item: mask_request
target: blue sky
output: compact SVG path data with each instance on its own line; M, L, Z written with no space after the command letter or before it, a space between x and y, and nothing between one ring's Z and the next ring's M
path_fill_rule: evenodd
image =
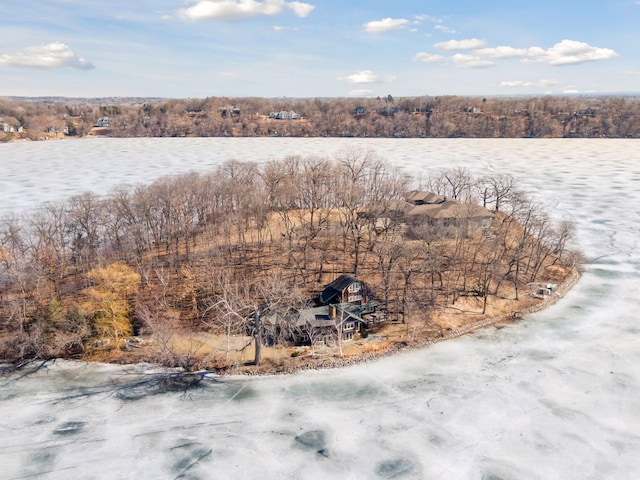
M128 96L199 98L212 96L311 97L458 95L584 94L640 92L640 0L540 0L533 2L489 0L477 1L398 1L180 0L24 0L3 2L0 29L0 95L97 97Z

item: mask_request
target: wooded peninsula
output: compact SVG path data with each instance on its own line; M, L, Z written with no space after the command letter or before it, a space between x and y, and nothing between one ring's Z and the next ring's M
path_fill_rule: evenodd
M37 140L98 135L114 137L252 137L256 136L433 138L640 138L640 102L638 97L605 96L481 97L448 96L396 98L390 96L370 98L294 99L237 98L217 97L198 99L118 98L77 99L51 97L39 98L0 98L0 142L26 139Z
M465 167L425 173L416 179L368 151L343 151L333 158L292 156L262 163L228 161L212 171L160 178L149 185L117 187L104 197L89 192L0 219L0 358L17 366L35 359L68 358L116 362L151 362L191 371L207 369L222 372L285 372L357 361L404 348L441 340L497 319L512 320L551 301L576 275L581 256L567 247L574 233L571 222L554 223L546 210L522 192L512 176L494 173L475 179Z

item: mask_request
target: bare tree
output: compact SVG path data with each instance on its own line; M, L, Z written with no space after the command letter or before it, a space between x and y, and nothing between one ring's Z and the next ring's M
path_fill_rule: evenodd
M513 193L516 187L515 180L511 175L499 173L483 177L477 182L476 187L480 198L482 199L483 207L488 208L489 204L493 203L495 212L500 211L501 204L505 200Z
M332 190L333 182L333 173L330 161L324 158L308 157L302 163L297 192L298 196L296 202L299 208L299 222L301 226L301 237L303 253L302 269L305 275L309 262L309 252L312 242L327 225L330 217L330 208L333 204ZM303 280L306 284L306 279L304 275Z
M104 219L104 203L94 192L86 192L82 194L73 196L69 200L68 208L67 223L66 229L71 233L71 248L74 262L81 266L85 271L89 269L93 260L95 260L100 245L100 241L103 237Z
M264 164L261 171L261 175L266 188L269 208L278 218L279 222L271 222L278 226L273 233L274 237L284 239L286 255L286 264L291 264L294 247L294 240L297 224L292 213L297 205L301 157L290 156L280 161L269 161Z
M347 240L350 239L350 250L353 255L353 273L357 274L362 261L363 245L368 243L370 251L377 240L377 227L380 219L385 220L385 230L393 230L397 223L396 213L392 207L394 201L398 201L405 194L408 179L397 170L380 159L373 152L352 150L337 153L337 166L336 205L343 232L343 249L347 252Z
M255 351L254 364L259 366L262 361L262 348L267 336L273 337L277 336L276 328L282 328L276 323L266 326L263 319L273 313L276 317L283 310L297 309L303 304L302 295L299 290L285 281L282 276L275 273L268 273L250 281L248 280L241 284L234 283L225 277L220 278L217 287L217 294L208 302L209 304L203 313L213 312L216 314L213 321L217 324L224 326L227 336L227 357L229 352L231 335L240 331L244 331L252 337ZM286 319L290 318L285 315L280 318Z
M441 169L428 176L426 183L427 188L434 193L445 196L446 198L460 201L462 203L469 203L471 199L472 176L468 169L463 167L458 167L453 169Z
M401 296L402 320L407 327L407 334L409 331L409 326L411 322L410 307L411 300L414 295L413 286L413 280L414 274L420 272L420 261L421 253L416 245L408 244L402 246L397 263L403 279Z
M388 312L391 295L392 284L394 277L394 272L397 267L397 264L402 254L402 245L394 239L387 240L378 242L374 247L373 252L377 260L377 267L381 280L382 299L384 304L384 307Z
M231 341L233 336L247 331L247 316L251 313L246 301L246 292L238 285L231 281L228 275L223 272L219 272L218 276L210 277L209 281L211 282L209 286L215 294L207 300L202 315L205 324L215 328L222 328L226 337L226 347L225 358L228 362L231 349Z

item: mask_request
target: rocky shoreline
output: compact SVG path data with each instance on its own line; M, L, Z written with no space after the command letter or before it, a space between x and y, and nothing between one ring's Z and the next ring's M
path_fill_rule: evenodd
M581 273L577 268L573 268L570 274L559 284L558 288L553 294L541 301L524 309L504 314L488 317L452 330L441 336L431 337L413 341L407 340L392 340L387 347L376 351L370 351L342 357L317 355L304 357L280 366L257 366L251 365L226 367L213 370L205 370L194 372L182 372L178 369L167 368L175 378L184 376L190 379L197 377L197 381L190 381L186 388L191 388L208 375L213 375L222 377L233 376L266 376L289 375L305 371L342 368L373 361L406 351L424 347L459 337L490 326L502 323L510 323L527 315L543 310L561 300L577 283L581 277ZM0 364L0 375L6 375L37 362L33 361L21 365L5 364ZM39 360L40 366L48 362Z
M294 365L288 365L284 368L263 368L257 370L255 366L243 368L231 368L214 372L219 375L264 376L293 374L304 371L341 368L377 360L401 352L421 348L465 335L480 329L505 322L512 322L527 315L541 311L558 302L575 286L581 277L581 273L577 268L573 268L571 272L558 287L554 293L544 300L522 310L490 317L472 323L451 331L441 337L425 339L421 341L395 341L390 343L389 347L379 351L364 353L347 357L309 357Z

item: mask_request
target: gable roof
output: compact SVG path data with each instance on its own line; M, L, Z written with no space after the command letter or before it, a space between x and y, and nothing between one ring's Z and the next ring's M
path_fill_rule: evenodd
M406 201L413 204L439 204L445 201L447 198L441 195L426 191L412 191L407 193L406 197Z
M329 311L329 305L304 309L299 312L299 318L296 324L299 327L321 328L334 327L341 321L345 321L349 319L362 323L366 323L361 314L362 308L348 304L341 304L336 307L336 313L333 318Z
M357 282L358 280L351 276L344 274L334 280L334 281L327 285L319 297L320 304L327 304L342 292L346 288L353 283Z
M448 200L440 204L430 204L414 206L406 215L413 216L423 215L435 219L459 219L482 218L489 218L494 217L494 214L488 210L478 205L468 204L461 204L455 201Z

